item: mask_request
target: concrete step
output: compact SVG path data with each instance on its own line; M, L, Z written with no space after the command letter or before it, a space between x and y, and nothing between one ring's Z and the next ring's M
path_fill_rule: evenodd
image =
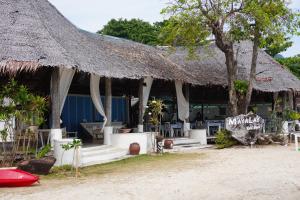
M195 150L200 149L212 148L215 146L211 145L207 145L195 144L191 144L187 145L182 145L174 146L173 149L164 149L164 152L182 152Z
M107 149L113 147L110 145L96 145L98 146L84 147L82 148L82 152L86 152L95 151Z
M118 160L124 159L128 157L128 151L127 149L123 149L117 148L111 146L107 146L103 147L99 146L99 148L95 147L86 148L83 152L82 150L81 159L81 165L82 167L87 166L98 164L106 163Z
M188 145L195 144L200 144L199 140L187 138L177 138L173 140L173 145L176 146Z
M103 164L117 161L126 159L134 156L130 155L126 155L124 156L123 156L115 158L104 160L96 160L88 162L83 163L82 162L81 167L85 167L95 165Z

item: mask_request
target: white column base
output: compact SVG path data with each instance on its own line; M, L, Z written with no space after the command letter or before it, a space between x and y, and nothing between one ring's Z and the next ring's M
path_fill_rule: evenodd
M51 129L50 132L50 139L51 147L54 147L54 140L62 140L62 129Z
M184 123L183 132L184 130L184 137L189 137L190 133L190 123Z
M113 133L113 127L109 126L108 126L104 128L104 145L111 145L112 141L111 143L111 136Z
M144 126L142 125L138 125L138 133L143 133L144 131Z

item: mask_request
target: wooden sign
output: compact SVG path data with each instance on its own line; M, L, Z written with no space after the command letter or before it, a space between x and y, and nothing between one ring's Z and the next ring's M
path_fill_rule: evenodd
M264 120L259 116L255 114L251 113L250 113L246 115L241 115L233 117L226 118L225 123L225 127L227 130L232 132L232 137L233 137L242 143L246 145L248 145L256 142L258 134L259 134L262 129L264 125Z

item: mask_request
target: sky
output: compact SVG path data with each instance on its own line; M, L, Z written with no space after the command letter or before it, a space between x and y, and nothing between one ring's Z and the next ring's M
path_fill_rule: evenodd
M115 19L122 18L130 19L133 18L139 18L152 23L154 22L163 20L164 18L160 13L162 8L166 7L168 0L49 0L60 12L74 24L78 27L85 30L92 32L96 32L102 28L110 19L115 18ZM300 37L296 36L292 38L294 45L285 52L281 54L287 57L295 55L300 54ZM300 10L300 0L291 0L291 8Z

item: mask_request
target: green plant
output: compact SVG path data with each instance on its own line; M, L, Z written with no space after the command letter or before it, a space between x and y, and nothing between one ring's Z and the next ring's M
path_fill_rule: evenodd
M300 113L299 113L295 111L288 111L288 118L291 120L296 120L300 119Z
M63 151L67 151L73 149L74 149L73 160L73 165L71 166L75 166L76 170L76 178L78 177L79 171L79 149L82 145L81 140L75 139L73 139L73 141L69 143L61 145L63 146L61 147L65 150ZM62 153L62 157L63 159L63 155ZM61 162L62 164L62 160L61 158Z
M51 150L51 145L49 144L47 145L45 145L37 154L36 158L39 159L40 159L46 156Z
M248 81L244 80L235 80L234 83L234 87L237 92L242 95L245 95L247 92L249 84Z
M14 134L23 132L21 130L26 124L27 126L34 125L39 126L44 120L44 113L47 106L46 99L40 96L31 93L27 87L18 83L18 82L13 79L6 84L1 86L0 93L0 120L4 122L4 126L6 130L7 134L10 133ZM17 148L17 141L13 139L13 148L10 149L10 155L9 160L3 161L4 164L10 167L15 159ZM28 141L27 147L23 155L27 155L28 153L30 142ZM14 127L12 121L14 120L16 122Z
M151 100L153 101L149 101L147 110L146 114L147 112L150 116L150 123L156 127L158 127L160 125L162 113L162 110L165 105L164 105L162 100Z
M236 144L236 142L232 137L230 132L226 130L222 129L223 130L218 131L216 135L215 143L216 143L218 149L221 149L230 147Z

